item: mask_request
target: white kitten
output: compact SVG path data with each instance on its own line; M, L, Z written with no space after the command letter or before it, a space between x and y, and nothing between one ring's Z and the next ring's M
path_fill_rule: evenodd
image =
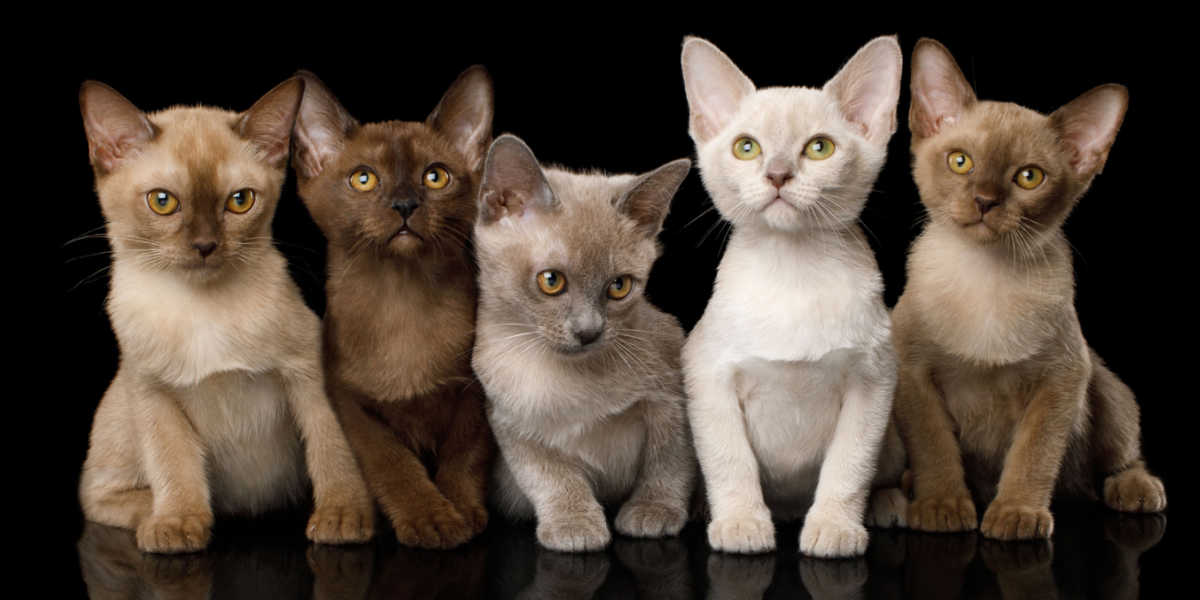
M871 485L890 488L880 493L870 521L901 524L905 497L895 488L904 466L903 449L889 418L896 376L896 361L890 340L890 318L881 297L882 281L876 262L856 222L885 158L887 142L894 130L903 56L895 37L880 37L867 44L821 89L795 87L759 89L714 45L697 37L685 40L682 65L701 177L719 212L735 226L706 311L685 344L683 359L689 414L712 516L707 535L714 549L735 552L761 552L775 548L774 529L768 504L778 517L796 516L811 504L799 539L802 553L825 557L863 555L869 538L862 522ZM884 460L877 473L877 460L885 443Z

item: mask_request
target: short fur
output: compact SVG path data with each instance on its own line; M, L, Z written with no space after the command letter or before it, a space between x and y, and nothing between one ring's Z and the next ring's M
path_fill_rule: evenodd
M896 367L880 272L856 221L885 159L887 142L894 131L902 57L894 36L868 42L823 89L793 87L758 89L721 51L705 40L691 37L684 42L682 65L701 175L717 209L734 227L707 309L685 344L683 362L689 401L688 409L712 515L707 537L715 549L733 552L764 552L776 546L772 514L783 519L807 513L800 537L800 551L822 557L862 555L869 539L863 523L871 486L883 486L868 520L884 525L903 522L904 496L895 489L905 464L902 447L889 421ZM834 154L823 161L807 158L803 149L818 135L834 142ZM742 161L731 152L735 141L747 135L757 140L762 154Z
M1140 453L1139 410L1131 391L1107 368L1084 340L1073 304L1074 288L1071 252L1060 225L1103 167L1127 106L1127 91L1120 85L1101 85L1048 116L1010 103L978 101L949 52L934 40L922 39L914 49L912 83L913 172L930 220L910 252L907 287L893 314L896 347L902 363L895 414L911 458L915 493L907 521L914 528L932 531L973 530L977 525L975 502L990 503L979 528L985 536L1001 539L1049 538L1054 528L1049 506L1054 490L1070 496L1095 498L1101 480L1104 503L1119 511L1162 511L1167 501L1162 483L1146 471ZM1045 181L1028 191L1014 182L1020 170L1032 165L1045 171ZM951 152L964 151L973 159L974 169L966 174L953 173L946 162Z
M469 242L475 211L474 199L484 153L491 138L492 87L485 69L475 66L461 74L426 121L358 124L312 73L299 74L308 83L296 125L296 167L300 195L328 241L327 313L325 319L326 372L330 395L377 504L391 522L402 545L444 549L461 545L486 527L486 478L494 451L483 410L482 395L470 369L476 302L475 278ZM350 185L350 175L366 168L378 177L376 189L361 192ZM438 165L450 175L444 188L434 190L422 184L425 172Z
M366 489L323 388L319 323L287 274L285 260L272 244L270 226L285 173L289 137L304 83L294 78L278 86L243 114L205 107L177 107L146 115L106 85L87 81L81 91L81 106L113 260L111 287L107 307L122 355L118 372L97 409L79 492L85 516L92 521L136 530L138 547L147 552L198 551L208 545L214 512L251 515L301 501L311 476L316 505L307 532L312 540L329 543L365 541L373 534L373 515ZM163 217L148 207L147 192L166 189L178 199L179 209ZM255 192L255 202L244 215L225 210L230 194L248 188Z
M503 514L522 520L537 516L537 540L549 549L583 552L604 547L611 540L603 507L622 504L614 523L618 532L641 538L678 534L686 519L696 468L688 434L679 361L683 332L676 319L654 307L642 294L652 265L660 253L656 240L672 196L691 168L685 158L640 176L573 172L556 168L543 169L520 139L507 135L497 139L489 153L480 195L480 217L475 231L480 271L480 303L474 367L488 395L488 415L504 459L497 461L493 502ZM567 280L562 294L548 296L537 287L536 274L548 269L559 270ZM606 295L609 284L622 275L632 275L633 286L627 297L613 300Z

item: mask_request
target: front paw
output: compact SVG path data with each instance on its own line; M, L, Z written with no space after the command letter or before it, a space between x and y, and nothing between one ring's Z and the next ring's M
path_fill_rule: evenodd
M1104 500L1108 507L1123 512L1162 512L1166 506L1165 488L1160 479L1139 468L1135 468L1107 477L1104 483Z
M201 513L197 514L179 514L151 515L138 526L136 534L137 545L143 552L162 553L179 553L200 551L207 547L210 540L213 518L210 513Z
M799 549L802 554L821 558L836 558L860 556L865 554L869 539L867 529L861 524L849 519L819 516L809 513L801 530L799 541Z
M558 517L537 522L536 536L540 544L549 549L564 552L588 552L603 549L612 539L602 511L598 510Z
M472 537L482 532L486 529L489 518L489 514L486 508L482 503L476 502L460 502L455 505L456 509L466 522L471 531Z
M876 490L872 495L866 515L866 526L879 528L906 527L907 521L908 499L904 492L899 488L886 488Z
M671 506L664 503L645 501L629 501L621 508L614 522L616 530L625 535L633 537L660 537L677 535L686 522L687 514L684 508Z
M401 544L412 547L432 549L447 549L459 546L470 540L475 535L475 528L452 506L447 501L443 505L414 512L397 515L392 517L397 539Z
M306 530L307 537L313 542L323 544L337 544L360 543L368 541L373 537L375 513L372 505L368 504L363 506L317 506L310 517Z
M715 550L727 552L752 554L773 551L775 547L775 529L768 512L767 514L740 515L716 519L708 525L708 536L710 544Z
M916 530L932 532L955 532L976 530L978 522L974 501L968 495L951 495L920 498L910 503L907 511L909 527Z
M986 511L980 529L981 533L988 538L1002 540L1049 539L1053 532L1053 519L1047 507L1029 505L1003 500L994 500Z

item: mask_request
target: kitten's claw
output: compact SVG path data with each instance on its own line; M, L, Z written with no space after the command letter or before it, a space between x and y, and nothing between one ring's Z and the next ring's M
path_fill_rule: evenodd
M977 529L978 523L974 502L968 495L954 495L920 498L909 504L908 511L908 526L916 530L934 532L948 532L971 531Z
M643 501L633 501L625 504L621 509L614 522L615 529L622 534L633 537L659 537L676 535L683 527L687 518L686 510L681 507L673 507L663 503Z
M1052 516L1047 507L1029 505L998 499L993 501L985 512L980 530L985 537L1001 540L1019 540L1040 538L1049 539L1053 533L1054 525Z
M1123 512L1147 512L1151 513L1162 512L1167 504L1165 488L1160 479L1139 468L1133 468L1105 478L1104 487L1104 501L1109 508Z
M206 548L211 538L211 530L213 519L212 514L169 514L167 515L152 515L144 520L137 528L136 537L138 547L144 552L161 553L179 553L200 551Z
M710 544L714 550L738 553L760 553L775 550L775 528L768 514L763 515L729 517L713 520L708 527L708 536Z
M538 522L536 530L536 536L539 542L548 549L566 552L586 552L599 550L607 546L612 539L602 511L598 510L571 515Z
M306 528L306 535L313 542L323 544L336 544L361 543L370 540L374 534L374 507L370 504L362 506L318 506L311 515Z
M814 515L810 511L801 530L799 541L800 552L805 555L822 558L836 558L860 556L865 554L869 538L867 530L863 525L852 520Z
M898 488L883 488L875 491L872 495L869 508L866 514L866 523L867 527L887 528L898 527L902 528L907 526L908 499L902 490Z

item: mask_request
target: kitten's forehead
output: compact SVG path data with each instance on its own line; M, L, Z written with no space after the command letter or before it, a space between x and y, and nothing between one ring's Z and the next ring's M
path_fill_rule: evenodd
M832 133L831 128L842 129L844 120L835 105L822 90L804 87L779 87L761 89L743 101L729 126L729 131L734 135L746 133L762 138L783 141L818 133ZM805 137L800 143L807 141Z
M957 124L944 132L942 146L955 146L974 155L976 161L988 157L999 162L1048 160L1058 152L1058 136L1045 115L1012 103L980 101L964 114Z
M390 165L395 168L411 168L415 166L423 166L432 161L442 161L457 167L463 160L459 152L450 142L422 122L388 121L364 125L353 132L348 141L350 147L354 148L352 159L365 160Z

